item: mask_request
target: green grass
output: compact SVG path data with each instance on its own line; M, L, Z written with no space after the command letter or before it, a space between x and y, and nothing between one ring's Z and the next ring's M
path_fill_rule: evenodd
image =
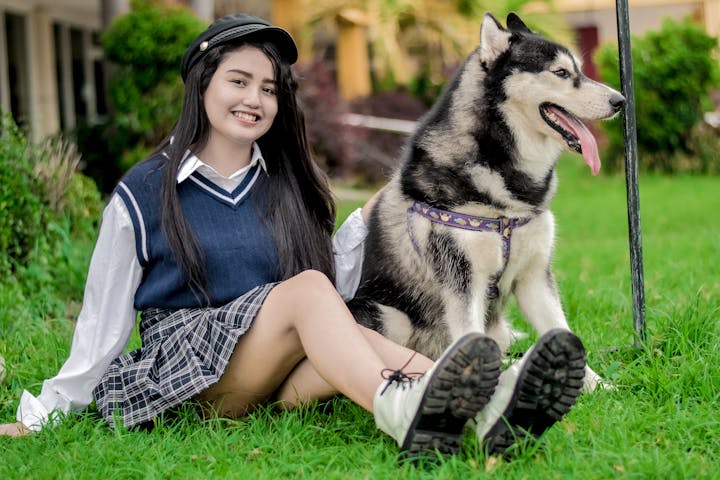
M471 433L462 454L434 465L417 468L397 463L397 447L391 439L374 428L373 417L344 399L280 414L267 407L241 420L200 420L188 409L176 421L163 421L152 433L107 429L93 412L73 417L57 427L20 439L0 438L0 478L330 478L498 478L606 479L611 478L720 478L720 291L720 177L670 177L641 175L641 217L643 229L648 343L644 349L634 349L624 179L620 177L591 177L577 157L561 160L559 193L552 206L557 218L557 240L554 269L569 322L586 344L590 365L618 388L582 396L567 417L546 434L543 446L528 446L513 462L484 457ZM43 379L54 374L67 354L74 316L78 311L79 285L65 307L47 279L30 288L4 280L0 294L0 351L9 363L8 379L0 387L0 421L12 421L23 387L37 394ZM76 269L85 269L90 245L80 244L82 255L68 253ZM340 216L346 216L360 201L340 205ZM510 313L517 328L526 329L513 306ZM524 349L529 340L514 347Z

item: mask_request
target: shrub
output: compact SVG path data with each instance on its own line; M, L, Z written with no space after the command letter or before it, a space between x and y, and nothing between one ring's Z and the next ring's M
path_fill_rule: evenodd
M26 139L10 116L2 116L0 134L0 212L0 254L0 273L4 274L10 272L15 265L25 263L31 251L44 230L45 218L41 196L41 188L33 173L33 163Z
M114 20L102 36L102 44L106 59L112 63L113 74L108 87L108 97L112 112L105 123L96 127L81 126L76 135L87 165L86 170L98 183L104 191L109 191L115 184L120 174L153 149L167 136L177 120L182 105L183 87L180 70L182 56L189 44L206 26L205 22L197 18L185 7L165 7L148 0L133 0L131 12ZM102 141L98 142L98 135L102 137Z
M113 110L112 120L116 128L126 130L128 136L151 148L157 145L167 135L178 118L182 104L183 88L180 72L181 59L187 47L206 25L186 8L170 8L158 6L146 0L142 1L136 0L130 13L115 20L103 34L102 43L108 61L114 64L116 72L108 88L108 93ZM128 144L123 137L124 147L135 147L132 143Z
M710 107L709 94L712 88L718 85L718 67L713 55L716 45L716 39L707 35L702 28L688 21L678 22L666 18L660 30L647 33L644 37L633 37L632 46L634 91L636 102L638 152L641 166L647 169L669 172L698 168L708 170L717 169L718 157L707 159L708 141L713 144L710 149L716 151L720 144L707 135L701 135L696 127L702 120L704 110ZM605 160L606 170L611 171L621 168L624 156L624 142L621 122L608 122L602 124L609 142ZM611 86L620 89L617 47L608 45L599 50L597 60L601 75ZM697 154L705 155L703 160L688 164L687 158Z
M81 236L94 238L104 203L98 188L93 180L79 172L78 168L81 164L81 157L76 145L61 135L48 139L38 146L30 148L33 166L33 172L40 185L41 202L48 207L47 216L51 221L68 223L70 232ZM49 237L50 228L46 237Z
M61 136L50 137L34 151L33 156L35 157L33 171L42 188L45 201L54 213L60 213L66 206L66 192L80 164L80 155L75 144L68 141Z
M38 146L31 145L9 115L2 118L0 134L0 229L0 274L4 278L11 274L16 278L24 277L23 283L42 278L45 283L63 283L62 278L66 276L62 266L68 266L67 252L73 251L72 245L78 238L84 242L92 242L95 238L103 204L98 188L91 179L77 172L80 159L75 146L62 138L52 139Z
M39 292L47 296L47 301L60 302L64 299L78 299L83 286L92 244L95 240L102 209L104 204L97 187L91 179L76 170L82 161L75 145L59 135L38 145L27 145L25 149L25 176L29 172L37 182L37 206L41 211L36 224L36 233L32 244L28 246L22 259L16 259L11 263L13 276L22 291L31 296Z
M153 90L156 86L179 78L181 58L186 48L199 33L206 27L205 22L194 16L191 11L185 8L163 7L152 1L146 0L133 0L131 12L114 20L102 36L102 44L107 59L121 68L125 75L113 80L123 87L131 89L136 92L143 93ZM123 92L115 91L116 95Z
M70 221L71 233L75 236L80 236L84 238L95 238L105 203L95 183L88 177L80 173L75 173L72 178L66 191L65 208L62 214Z
M60 203L64 205L61 211L47 215L43 234L36 243L25 265L18 266L15 276L25 292L33 297L38 291L58 301L80 300L85 282L88 264L97 233L104 203L95 184L89 177L77 172L70 177Z

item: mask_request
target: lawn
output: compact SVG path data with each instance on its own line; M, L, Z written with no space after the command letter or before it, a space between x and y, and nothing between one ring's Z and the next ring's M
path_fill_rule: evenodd
M237 422L219 419L201 421L189 410L180 412L179 420L162 422L151 432L106 429L93 411L72 417L57 427L20 439L0 438L0 478L105 478L227 478L258 479L305 478L499 478L568 478L591 479L622 478L720 478L720 269L720 177L672 177L641 175L641 216L643 231L648 342L643 349L634 349L624 178L617 176L592 177L576 156L561 160L559 193L553 204L558 226L554 269L569 322L585 343L590 365L614 384L616 389L583 395L568 416L546 434L544 445L528 446L512 461L485 457L469 432L463 454L427 466L398 465L396 444L375 428L372 416L343 399L282 414L267 408ZM37 394L43 379L55 373L66 356L72 332L72 320L78 309L77 290L62 305L47 296L4 283L0 298L0 352L8 362L8 378L0 387L0 421L12 421L23 387ZM88 244L68 248L68 263L82 272L88 259ZM340 202L340 216L346 216L360 201ZM516 328L527 329L513 305L510 313ZM526 348L531 340L513 346L514 351Z

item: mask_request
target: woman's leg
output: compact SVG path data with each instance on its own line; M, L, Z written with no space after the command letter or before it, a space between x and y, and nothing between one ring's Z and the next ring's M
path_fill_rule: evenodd
M272 394L272 401L282 408L289 409L315 401L321 401L329 399L337 395L339 392L321 377L317 372L309 360L305 357L290 373L287 378L277 390Z
M339 392L322 378L309 360L305 357L292 371L274 394L272 398L285 408L292 408L298 405L314 401L328 399L334 396ZM365 337L372 347L390 369L395 370L403 369L408 372L423 373L428 369L431 361L424 356L414 352L388 339L377 332L358 324L357 327Z
M306 271L280 284L270 292L250 329L239 341L224 374L218 383L199 395L198 400L211 402L220 414L231 416L243 415L268 397L283 384L290 373L296 371L300 381L292 383L298 391L307 391L302 379L309 379L322 390L326 387L302 365L297 371L296 367L306 357L319 377L335 390L343 393L368 411L372 411L374 394L383 380L381 373L384 368L399 368L413 356L412 351L397 346L397 364L387 364L368 340L368 335L386 352L394 348L389 340L359 327L329 280L317 271ZM413 371L423 372L432 365L432 361L416 353L413 359ZM315 389L308 383L310 393Z

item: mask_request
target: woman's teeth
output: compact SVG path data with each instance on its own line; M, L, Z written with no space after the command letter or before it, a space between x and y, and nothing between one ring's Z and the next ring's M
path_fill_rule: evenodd
M234 112L233 114L236 118L247 121L253 122L257 121L257 117L256 115L242 112Z

